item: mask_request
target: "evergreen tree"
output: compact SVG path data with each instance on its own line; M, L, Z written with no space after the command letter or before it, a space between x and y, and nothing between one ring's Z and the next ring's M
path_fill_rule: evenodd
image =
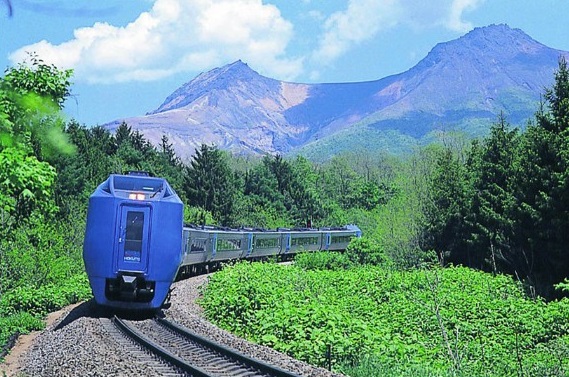
M471 266L483 269L490 269L495 272L499 270L513 272L517 264L514 245L516 197L514 195L514 181L516 174L516 158L518 151L518 129L510 130L502 113L496 124L491 127L490 135L485 139L481 148L475 148L472 153L479 153L479 156L472 156L470 167L473 177L472 182L474 193L467 216L468 230L467 238L469 254L478 256L473 260Z
M569 72L566 60L561 56L553 87L545 92L545 102L536 114L535 123L529 126L523 137L523 152L520 159L520 173L518 174L517 193L519 200L518 221L519 225L518 238L520 249L518 258L525 262L527 274L542 295L548 296L552 293L551 286L567 277L569 269L569 255L566 250L569 243L569 117Z
M172 144L171 144L167 135L163 133L159 147L159 152L162 157L167 161L169 165L173 166L177 166L181 165L181 161L176 155Z
M228 160L226 154L214 146L210 146L202 144L193 157L189 165L185 168L184 181L184 189L188 200L188 204L192 206L201 208L212 213L212 215L224 225L232 225L234 221L234 201L237 191L234 178L228 164Z
M446 148L440 152L436 161L434 170L428 183L429 189L429 195L428 202L425 207L425 229L423 239L423 250L436 250L440 262L444 264L448 262L473 266L479 262L479 256L470 254L465 246L465 219L472 195L469 176L465 166L450 148Z

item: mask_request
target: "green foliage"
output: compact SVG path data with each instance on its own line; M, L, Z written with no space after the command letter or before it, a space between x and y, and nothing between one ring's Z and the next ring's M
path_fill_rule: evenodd
M134 131L125 123L120 124L114 136L106 129L98 126L90 128L80 125L73 121L67 125L65 132L76 147L78 152L74 155L56 156L50 159L50 163L57 168L58 176L56 183L56 192L57 202L63 212L68 213L71 209L68 203L80 201L85 207L88 198L95 188L112 173L122 174L132 170L148 171L151 175L165 177L184 201L183 178L183 167L179 161L173 153L172 147L167 138L163 138L162 145L158 148L152 146L138 131Z
M332 271L315 269L306 271L296 266L239 263L212 276L201 301L207 316L218 325L255 342L267 345L300 359L318 365L354 365L361 361L361 355L370 355L369 365L381 364L384 371L401 371L410 375L415 370L420 375L508 376L516 373L529 376L564 375L569 371L568 336L569 300L549 302L528 299L519 285L506 276L496 276L460 267L402 271L377 267L343 269ZM331 358L327 359L327 349L331 349Z
M184 173L184 190L187 196L189 205L202 208L209 212L224 225L229 225L233 224L233 212L234 200L236 193L236 184L228 164L228 158L227 154L216 147L203 144L190 161L190 165L185 168Z
M69 90L70 84L69 80L72 74L71 70L62 71L51 65L46 64L36 56L32 55L29 62L25 62L16 67L9 68L0 82L0 149L8 147L20 148L33 153L39 158L57 153L71 153L74 149L62 132L64 122L60 114L64 101L70 94Z
M316 252L314 253L302 253L295 256L294 260L295 266L305 270L341 270L354 267L354 264L347 254L336 252Z
M30 285L36 287L46 284L56 284L67 280L79 271L84 270L81 254L84 225L84 220L78 219L68 223L64 222L47 222L40 216L32 216L9 235L0 241L0 267L2 271L0 278L0 295L19 286Z
M56 176L55 169L47 163L39 161L35 156L30 156L23 149L10 148L6 148L0 151L0 203L0 210L11 216L17 221L27 218L35 210L39 211L47 217L54 214L57 209L55 204L53 187Z
M435 167L428 183L430 200L426 203L425 214L426 235L422 245L425 249L435 249L439 254L439 258L443 263L454 250L461 250L464 246L464 223L466 212L470 197L468 172L463 162L452 150L447 148L439 153L435 163Z
M216 225L215 219L211 213L201 208L188 206L184 206L184 223L199 225Z
M0 242L0 313L0 348L13 333L25 333L30 330L43 328L40 318L50 312L70 304L91 298L91 291L85 274L81 255L84 225L84 218L79 211L75 211L73 221L56 220L46 221L44 217L33 214L16 228L12 229Z
M91 298L91 293L86 274L82 273L71 276L64 281L50 284L18 286L4 294L0 299L0 316L8 316L13 315L19 312L25 312L39 318L43 317L49 313L60 309L67 305Z
M540 295L549 299L560 296L552 287L568 276L569 260L566 250L569 243L569 141L569 71L565 59L561 58L553 87L545 92L545 102L536 113L535 121L521 134L511 129L502 115L492 127L490 135L481 141L473 143L465 158L447 147L439 155L429 182L429 194L425 203L422 243L423 249L433 249L438 253L441 263L461 264L489 271L509 273L525 280L529 287Z
M386 365L373 356L363 356L361 359L354 363L344 363L338 367L338 371L350 377L457 377L457 373L451 371L445 372L423 366L411 365L401 364L403 365Z
M486 264L493 271L506 271L510 272L509 257L513 252L513 244L515 233L515 212L517 201L514 195L516 174L516 157L518 153L519 138L517 129L511 130L501 115L497 124L492 126L490 135L484 142L481 150L473 149L471 168L473 172L473 191L478 194L472 196L467 231L468 249L473 250L470 254L469 266L482 267ZM455 250L455 254L461 252Z
M65 100L70 94L69 88L71 84L69 81L72 75L72 70L60 70L53 65L48 65L35 55L31 54L28 62L21 63L17 68L9 68L3 80L11 87L18 89L22 94L35 93L50 99L61 109Z
M11 336L15 334L25 334L31 331L44 329L45 325L44 322L40 319L26 312L21 312L5 317L0 317L0 345L6 344ZM0 360L2 355L2 350L0 346Z
M373 229L362 229L365 236L378 240L386 253L396 266L407 268L419 265L423 259L424 253L421 249L424 237L423 230L426 223L426 208L430 202L429 181L441 148L435 146L417 151L406 160L400 161L390 161L383 166L388 173L385 178L394 189L396 193L389 201L372 212L370 217L376 219L377 223ZM366 222L355 222L359 225Z
M388 260L388 259L380 244L376 241L370 238L364 237L352 239L347 248L346 254L350 261L357 264L362 265L366 264L377 265L385 264Z
M242 202L242 212L256 208L260 209L257 213L251 216L241 216L242 220L255 222L249 224L264 227L272 227L285 226L289 224L300 226L305 226L310 221L318 222L322 216L322 211L319 194L316 188L318 177L311 163L302 157L298 157L292 161L285 160L280 154L275 156L266 156L262 159L262 163L256 166L245 174Z
M381 176L380 169L385 167L383 161L374 161L368 156L363 156L360 154L344 154L334 158L326 165L322 172L322 176L320 184L327 197L340 205L343 209L360 208L366 210L372 210L381 205L386 204L389 199L395 195L396 191L393 187L391 187L388 180Z

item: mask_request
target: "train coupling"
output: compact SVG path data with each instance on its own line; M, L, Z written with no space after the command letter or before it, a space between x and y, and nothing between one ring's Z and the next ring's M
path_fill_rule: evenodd
M134 274L122 273L117 276L117 278L107 279L106 281L105 294L107 298L112 301L146 302L150 302L153 298L155 293L155 282L145 280L144 276L140 274Z

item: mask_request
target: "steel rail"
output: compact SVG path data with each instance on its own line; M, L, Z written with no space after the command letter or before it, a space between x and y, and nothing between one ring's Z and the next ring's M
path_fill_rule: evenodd
M235 350L214 342L174 323L162 318L155 318L155 321L168 328L174 332L190 340L229 358L259 370L262 372L275 377L300 377L299 375L250 357L243 354Z
M214 377L214 375L208 373L200 368L199 368L187 363L182 359L163 348L147 338L138 331L129 326L122 320L115 316L114 316L112 320L115 325L128 336L152 352L171 364L190 374L194 377Z

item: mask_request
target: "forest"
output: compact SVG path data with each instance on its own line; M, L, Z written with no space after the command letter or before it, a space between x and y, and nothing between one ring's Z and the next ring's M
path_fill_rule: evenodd
M358 225L365 234L342 255L302 255L287 272L272 263L229 266L213 277L202 301L210 320L241 335L313 363L333 367L349 375L404 375L507 375L567 375L569 371L569 305L564 297L569 290L569 162L569 68L561 57L553 86L544 90L542 102L522 129L511 127L505 113L498 117L485 138L471 141L457 132L441 132L436 143L400 157L373 151L341 154L317 164L301 156L233 156L213 145L201 145L189 161L180 161L166 135L156 147L124 122L112 133L100 126L87 126L64 118L62 109L70 94L73 72L48 65L33 55L28 63L7 69L0 81L0 355L5 355L16 336L43 327L43 317L51 311L91 297L81 255L88 197L109 174L138 170L166 178L184 202L186 223L262 227ZM278 280L296 282L288 294L278 287ZM244 277L255 286L228 283ZM259 319L248 330L242 321L251 318ZM226 291L237 285L244 291ZM271 283L262 276L275 276Z

